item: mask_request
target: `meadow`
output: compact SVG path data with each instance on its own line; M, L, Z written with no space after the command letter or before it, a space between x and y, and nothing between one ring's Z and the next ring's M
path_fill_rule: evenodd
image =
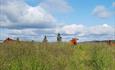
M105 43L80 43L74 48L73 48L67 43L41 43L33 42L35 43L29 42L18 42L20 43L7 44L1 43L0 46L0 70L115 70L115 47L110 46Z

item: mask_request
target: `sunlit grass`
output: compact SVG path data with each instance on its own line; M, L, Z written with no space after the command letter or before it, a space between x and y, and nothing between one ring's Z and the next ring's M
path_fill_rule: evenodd
M105 43L88 43L82 44L82 43L78 45L74 48L73 48L67 43L39 43L23 42L19 42L21 43L5 44L0 44L0 70L115 70L115 47L111 47Z

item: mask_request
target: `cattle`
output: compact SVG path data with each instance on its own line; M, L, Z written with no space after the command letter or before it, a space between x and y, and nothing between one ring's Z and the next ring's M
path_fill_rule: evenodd
M113 46L115 46L115 40L109 40L107 41L108 45Z
M5 43L9 44L14 42L15 40L12 39L8 37L9 38L7 38L2 42Z
M78 44L77 40L80 40L76 38L72 38L72 40L70 40L70 45L73 47Z

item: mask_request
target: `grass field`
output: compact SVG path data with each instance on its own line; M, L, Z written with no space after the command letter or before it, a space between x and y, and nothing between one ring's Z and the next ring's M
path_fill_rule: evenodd
M49 44L43 43L39 43L23 42L19 42L21 43L7 44L0 44L0 70L115 70L115 47L108 46L106 43L81 43L75 48L70 47L67 43L47 43Z

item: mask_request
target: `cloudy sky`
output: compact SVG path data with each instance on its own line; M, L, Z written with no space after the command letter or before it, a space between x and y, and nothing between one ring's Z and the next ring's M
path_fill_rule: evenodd
M45 35L47 36L49 41L56 41L56 37L57 33L61 33L62 37L63 37L63 41L67 41L74 37L80 38L79 39L79 41L96 40L100 40L115 39L115 16L115 1L113 0L71 0L0 0L0 40L3 40L8 37L15 39L18 37L22 40L32 40L41 41Z

